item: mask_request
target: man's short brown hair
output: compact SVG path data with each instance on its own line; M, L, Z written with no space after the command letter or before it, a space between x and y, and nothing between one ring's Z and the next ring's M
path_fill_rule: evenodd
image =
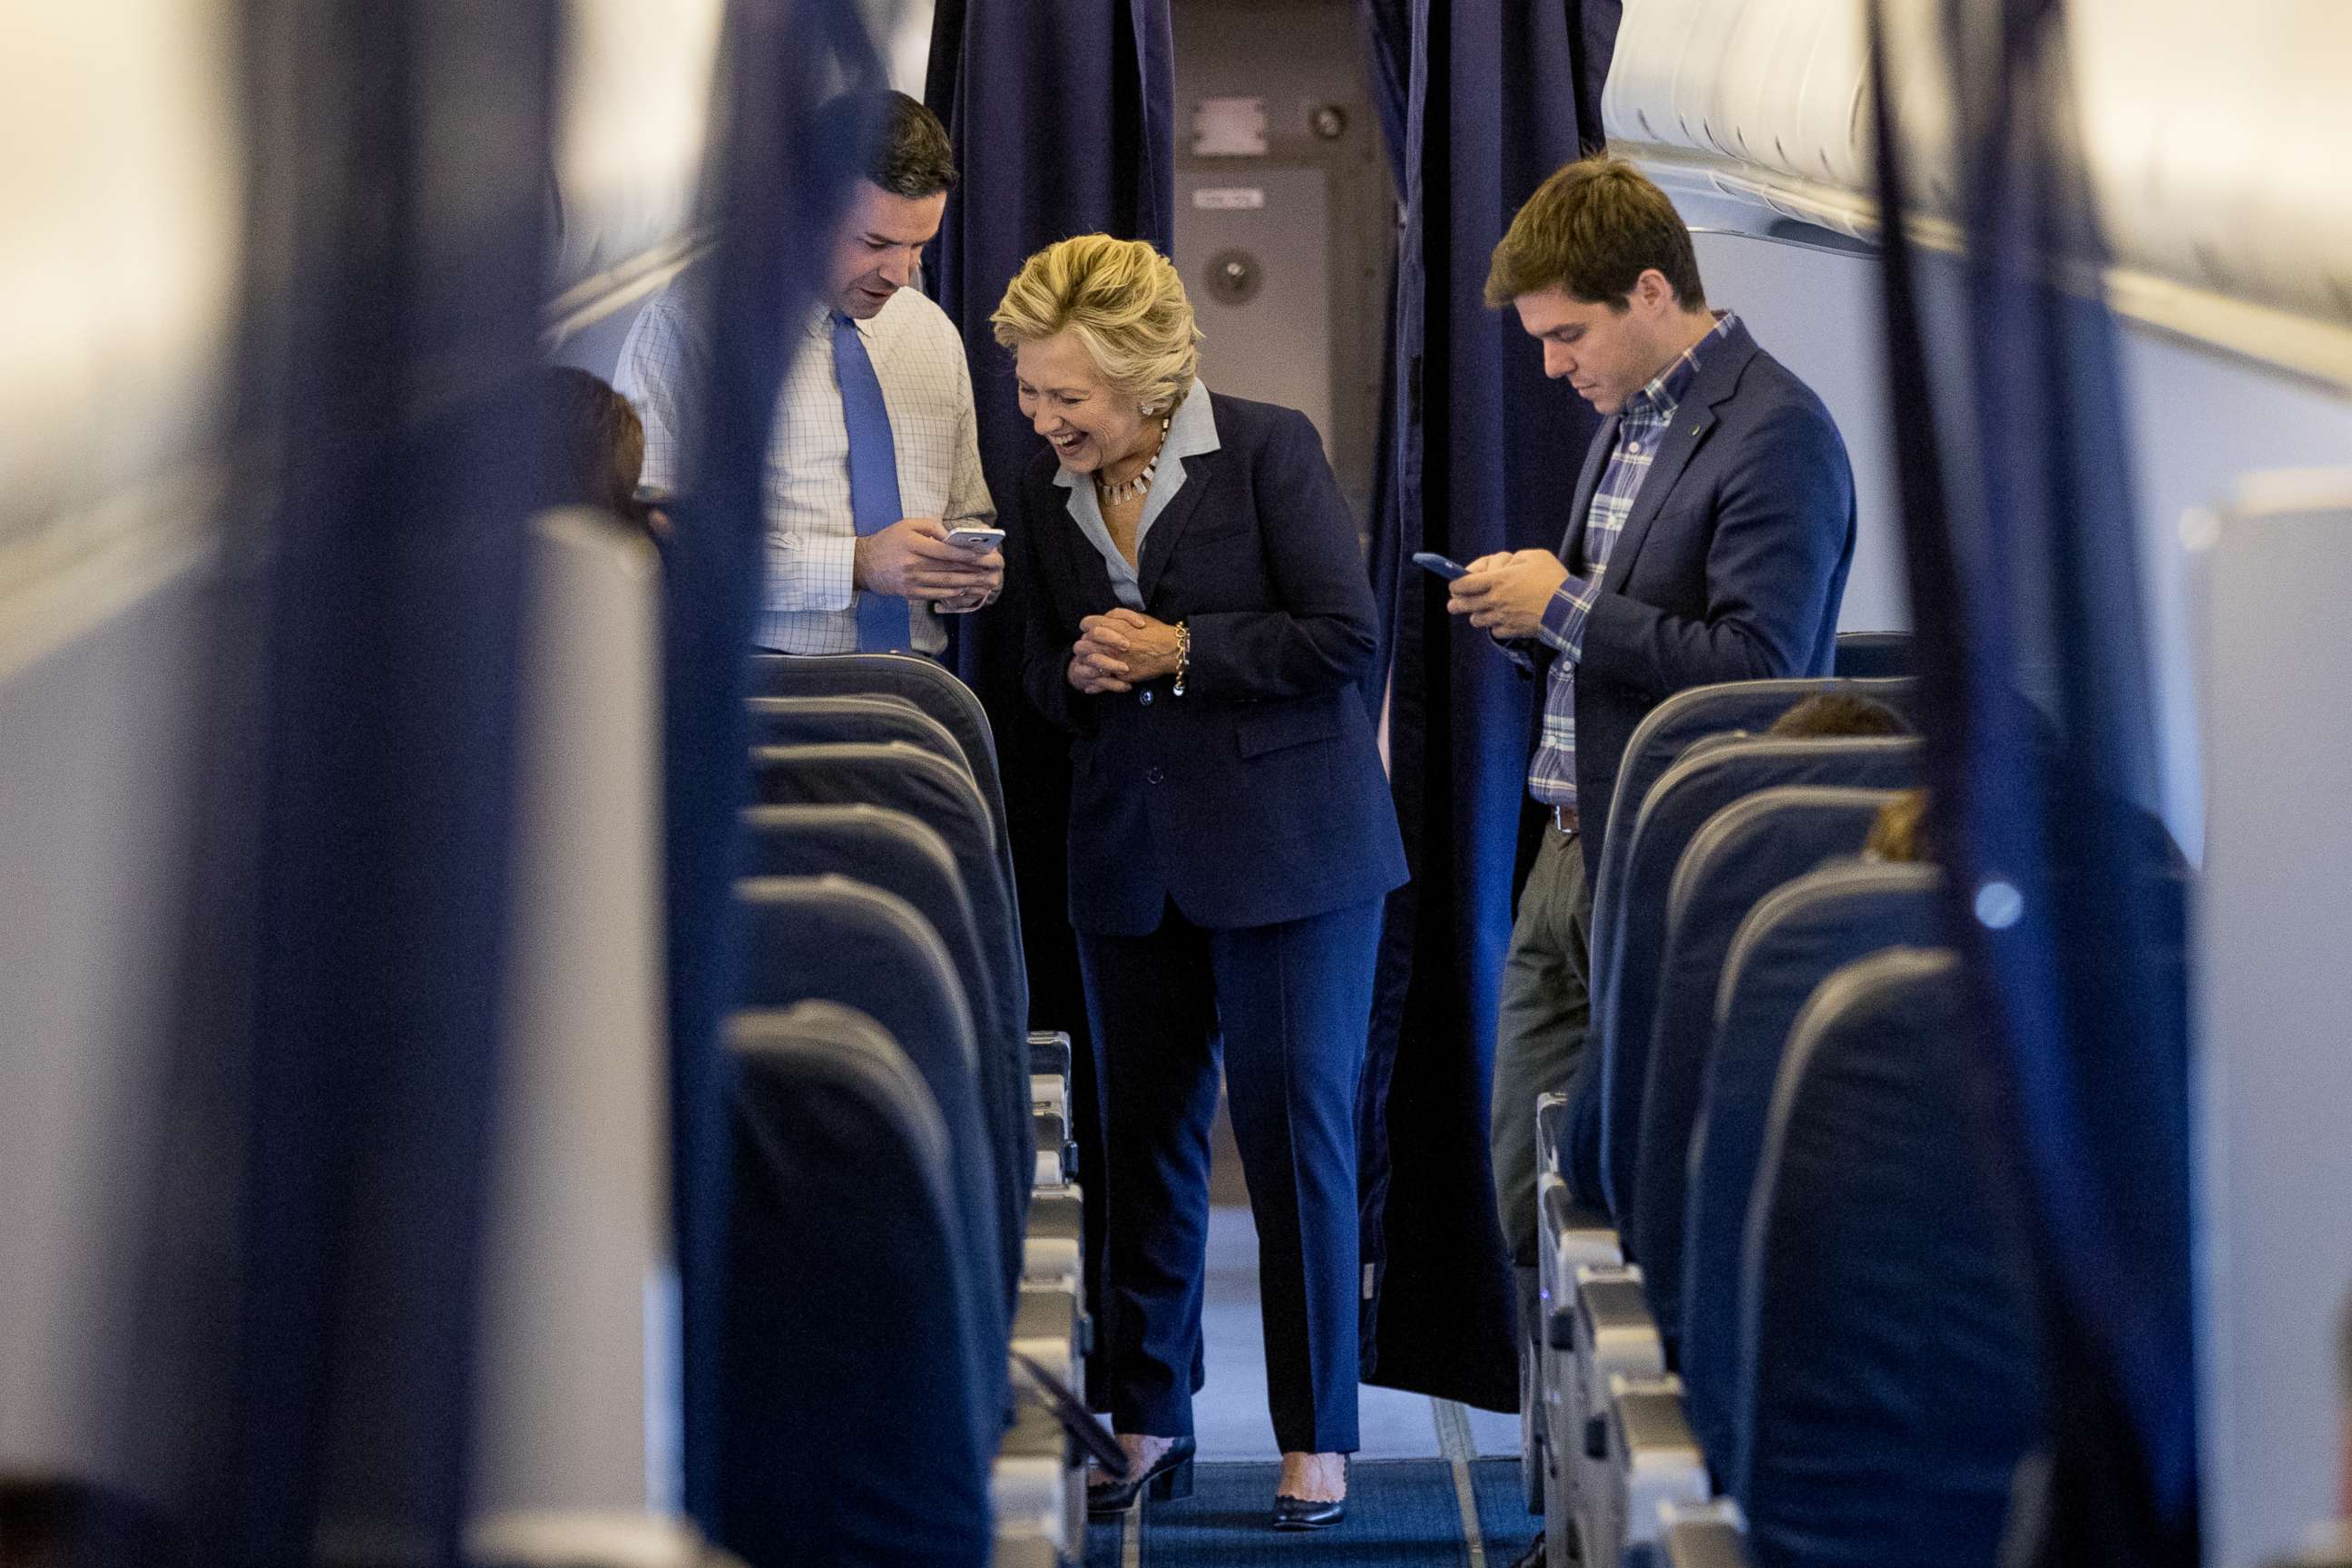
M1701 310L1706 305L1689 229L1663 191L1631 164L1605 154L1570 163L1552 174L1518 211L1493 255L1484 296L1488 308L1500 309L1521 296L1557 287L1576 300L1622 310L1642 273L1652 268L1663 274L1685 310Z
M844 93L818 110L822 142L829 147L866 149L862 172L866 179L886 192L903 198L920 199L952 190L959 180L947 132L935 114L916 100L897 90L877 89Z
M551 504L593 505L622 515L629 514L641 473L645 444L642 422L626 398L594 374L572 366L547 366L541 374L540 386L548 426L555 447Z

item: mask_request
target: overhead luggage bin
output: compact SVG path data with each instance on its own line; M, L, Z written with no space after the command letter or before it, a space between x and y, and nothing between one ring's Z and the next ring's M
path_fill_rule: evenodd
M2101 222L2102 253L2084 249L2085 282L2120 313L2342 386L2352 386L2352 171L2338 151L2352 141L2352 105L2339 90L2344 59L2352 57L2352 14L2341 6L2265 0L2220 30L2192 0L2082 0L2066 13L2065 94L2079 121L2075 171ZM1611 150L1639 162L1699 224L1769 235L1781 217L1868 239L1880 231L1864 6L1840 0L1659 0L1626 7L1601 104ZM1889 0L1889 101L1908 177L1906 214L1925 243L1954 249L1959 242L1961 132L1942 18L1935 0Z
M993 1532L990 1475L1005 1415L1003 1317L955 1189L970 1167L923 1075L872 1018L835 1005L737 1014L728 1030L739 1073L733 1098L735 1155L722 1347L718 1537L748 1563L986 1563Z
M1819 988L1798 1022L1785 1058L1749 1226L1738 1456L1726 1486L1748 1520L1750 1552L1759 1563L1901 1563L1916 1568L1979 1568L1999 1559L2017 1466L2042 1429L2041 1365L2031 1267L2015 1173L1988 1149L1970 1110L1982 1073L1980 1028L1951 952L1898 947L1841 969Z

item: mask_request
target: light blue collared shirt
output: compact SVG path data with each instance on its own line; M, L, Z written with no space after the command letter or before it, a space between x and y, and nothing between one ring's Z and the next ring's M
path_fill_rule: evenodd
M1182 458L1219 450L1221 444L1207 388L1197 377L1174 412L1136 531L1136 560L1140 563L1150 528L1187 481ZM1144 606L1138 573L1118 552L1101 514L1095 486L1066 468L1060 468L1053 482L1069 491L1066 510L1104 559L1115 595L1124 606L1141 612Z

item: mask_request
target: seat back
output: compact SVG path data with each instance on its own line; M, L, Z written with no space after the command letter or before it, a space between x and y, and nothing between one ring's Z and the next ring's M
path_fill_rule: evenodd
M922 1076L945 1121L950 1141L958 1215L970 1233L966 1246L985 1279L995 1280L993 1328L998 1343L1007 1342L1008 1314L1018 1286L1020 1238L1005 1235L996 1191L997 1144L981 1083L976 1045L966 1001L950 958L936 932L906 900L840 876L747 879L737 885L749 927L742 1005L748 1008L788 1007L804 1001L827 1001L866 1013L887 1030Z
M1930 945L1940 938L1936 903L1941 873L1930 865L1850 862L1832 865L1777 888L1751 910L1733 939L1714 998L1714 1042L1691 1137L1683 1237L1679 1364L1686 1384L1685 1415L1718 1476L1727 1476L1734 1454L1745 1228L1780 1068L1795 1020L1820 983L1839 968L1893 944Z
M748 700L754 744L872 743L904 742L971 768L964 749L949 729L904 699L883 696L845 695L822 697L752 698Z
M1659 978L1658 970L1672 882L1685 849L1706 823L1722 807L1766 787L1800 784L1894 789L1916 781L1920 744L1915 738L1785 739L1759 736L1678 763L1660 778L1632 825L1622 887L1623 900L1614 963L1594 972L1591 1042L1601 1076L1601 1172L1608 1207L1622 1226L1632 1210L1637 1179L1633 1159Z
M1592 868L1594 897L1591 947L1597 971L1613 949L1623 900L1620 889L1633 827L1650 789L1696 740L1735 730L1760 733L1798 701L1820 691L1844 691L1881 701L1909 716L1916 694L1909 681L1860 681L1823 678L1794 679L1724 683L1682 690L1665 699L1643 719L1627 743L1608 807L1599 864Z
M733 1184L723 1326L718 1540L746 1563L985 1563L992 1536L989 1479L1001 1421L1005 1346L987 1332L991 1301L958 1218L958 1168L949 1119L908 1057L872 1018L835 1005L738 1014L728 1031L738 1071L732 1100Z
M983 955L974 914L950 848L939 832L903 812L870 805L750 807L744 814L750 845L749 874L757 877L845 876L906 900L930 926L948 950L974 1016L980 1076L996 1155L1000 1231L1018 1237L1025 1226L1027 1197L1035 1176L1025 1037L1002 1012L998 986Z
M885 696L907 701L943 725L959 743L988 807L998 843L1009 845L1007 816L992 730L980 699L948 669L927 657L894 653L858 653L819 656L762 655L754 658L751 689L756 695L776 697ZM1008 886L1012 879L1008 849L1004 868Z
M1743 921L1758 902L1778 887L1834 858L1858 853L1880 808L1895 792L1815 786L1786 786L1756 792L1725 807L1707 821L1685 853L1672 884L1647 1069L1633 1142L1635 1175L1632 1212L1621 1217L1633 1253L1644 1261L1648 1304L1671 1351L1680 1336L1681 1258L1690 1143L1715 1032L1715 1003L1726 955Z
M1842 679L1907 679L1916 674L1913 637L1911 633L1889 631L1841 632L1836 638L1833 658L1833 673Z
M1990 1568L1999 1558L2015 1467L2035 1436L2039 1400L2038 1347L2021 1205L1987 1147L1971 1104L1983 1074L1984 1038L1950 951L1904 947L1885 951L1832 973L1801 1014L1784 1060L1747 1239L1742 1434L1731 1490L1749 1521L1751 1551L1760 1568L1781 1564Z
M952 850L972 907L992 974L1002 983L997 1001L1002 1014L1025 1033L1028 1009L1027 982L1020 939L1018 910L996 829L970 770L916 745L902 742L754 747L752 756L756 798L764 805L877 805L906 812L938 831Z
M515 787L514 898L507 942L503 1040L481 1247L469 1530L516 1518L592 1512L600 1520L659 1521L676 1506L678 1359L676 1322L646 1309L649 1289L669 1289L676 1265L670 1213L669 1063L664 1010L657 571L653 551L597 516L562 511L533 520L534 592L527 619Z

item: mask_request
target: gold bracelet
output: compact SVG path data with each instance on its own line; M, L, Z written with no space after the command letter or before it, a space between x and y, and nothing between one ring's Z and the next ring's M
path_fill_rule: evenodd
M1180 621L1175 627L1178 641L1177 664L1172 688L1172 694L1180 697L1183 695L1188 673L1191 638L1188 625Z

